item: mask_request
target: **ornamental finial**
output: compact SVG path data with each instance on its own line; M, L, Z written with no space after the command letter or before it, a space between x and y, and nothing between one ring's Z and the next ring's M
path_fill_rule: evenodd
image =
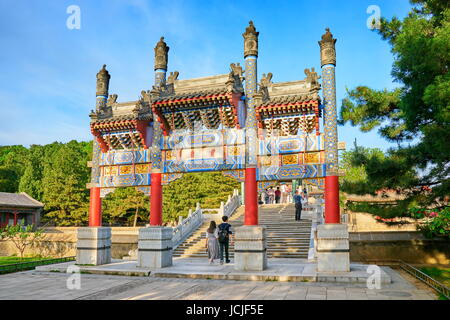
M322 35L322 40L318 42L320 47L321 53L321 66L328 64L336 65L336 57L335 44L337 40L338 39L334 39L332 33L330 32L330 28L326 28L326 33Z
M259 32L257 32L255 27L253 23L253 21L249 21L249 25L246 29L245 33L243 33L244 41L244 57L246 57L250 55L258 56L258 40Z
M110 78L111 77L109 73L106 69L106 64L104 64L102 68L97 74L96 79L97 77L96 91L96 95L99 96L99 95L108 97L109 82Z
M162 69L167 70L168 60L168 52L170 48L167 45L164 41L164 37L161 37L159 41L154 49L155 53L155 57L154 68L155 70L160 69Z

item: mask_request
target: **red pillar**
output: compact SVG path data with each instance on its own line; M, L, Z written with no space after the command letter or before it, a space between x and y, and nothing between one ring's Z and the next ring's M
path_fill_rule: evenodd
M92 187L90 190L90 199L89 220L89 227L101 227L102 225L102 206L100 194L100 187Z
M151 187L150 206L151 204L150 213L150 226L162 226L162 192L161 177L161 173L151 173Z
M14 226L18 225L17 224L17 216L18 214L15 210L13 214L14 214Z
M253 225L258 225L258 197L256 175L256 168L246 168L245 171L245 210L244 225L250 226Z
M333 224L331 223L340 224L339 198L339 176L326 176L325 179L325 223L328 224Z

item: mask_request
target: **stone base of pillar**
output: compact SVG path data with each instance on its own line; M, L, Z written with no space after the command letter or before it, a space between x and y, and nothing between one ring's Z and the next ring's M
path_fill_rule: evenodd
M172 266L172 257L173 249L172 242L173 230L172 228L155 226L153 227L142 228L139 230L138 243L138 255L137 266L143 268L162 268Z
M261 271L267 269L267 252L266 229L264 226L243 226L235 229L235 237L234 266L235 270L244 271Z
M350 272L349 240L348 226L344 224L325 224L317 226L317 272Z
M76 264L81 265L101 265L111 263L111 228L107 227L82 227L77 229L77 237Z

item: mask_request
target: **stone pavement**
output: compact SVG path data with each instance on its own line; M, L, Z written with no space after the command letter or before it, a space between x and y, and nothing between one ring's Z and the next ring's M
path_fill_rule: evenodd
M352 263L350 272L340 273L319 273L316 271L317 263L306 259L268 259L268 266L266 270L262 271L235 271L232 259L230 264L219 265L217 261L213 265L209 265L206 259L192 258L173 258L173 266L156 269L137 268L137 261L127 260L114 260L109 264L97 266L79 266L81 272L93 274L135 276L143 276L177 278L202 279L225 280L273 281L349 282L352 283L366 283L368 278L372 274L367 272L368 265ZM75 265L75 261L36 267L36 271L47 272L60 272L65 273L69 266ZM380 269L381 283L390 283L392 278L382 269Z
M391 276L392 283L381 285L381 289L368 289L365 284L359 283L294 282L266 281L246 281L166 278L152 277L134 277L105 275L81 274L80 289L69 290L66 283L68 278L74 275L54 272L42 272L30 271L4 275L0 275L0 300L16 299L49 300L93 299L113 300L117 299L144 300L256 300L420 300L429 300L436 299L436 295L430 290L421 289L404 279L398 272L387 267L381 268Z

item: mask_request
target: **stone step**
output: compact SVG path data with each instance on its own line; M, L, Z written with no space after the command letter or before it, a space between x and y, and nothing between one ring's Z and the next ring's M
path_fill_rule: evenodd
M259 224L266 227L267 243L267 254L269 258L307 258L309 249L311 225L311 220L308 219L310 215L305 215L301 221L295 221L295 209L293 205L281 206L281 205L267 208L259 207ZM207 258L207 253L204 246L206 229L209 227L209 222L205 222L205 224L193 234L187 240L174 250L174 256L177 257ZM239 214L232 217L229 222L233 228L237 228L243 225L244 219L244 211L241 206ZM230 247L230 257L234 258L234 243Z
M268 252L268 258L305 258L305 260L308 256L308 253L300 254L294 253L296 254L269 254ZM207 259L207 255L206 254L202 255L198 255L198 254L193 255L187 254L189 255L185 255L175 256L174 254L174 257L193 258L202 258ZM233 259L234 257L235 256L230 254L228 258Z
M296 243L308 243L310 242L310 238L309 238L303 237L305 238L270 238L266 241L270 244L275 244L279 243L281 244L288 245L286 244L292 245ZM189 243L184 243L177 247L178 248L185 248L190 247L199 243L205 244L205 239L201 239L197 241Z
M309 247L302 247L300 248L284 248L286 249L278 248L271 248L267 249L267 252L270 253L306 253L309 251ZM175 251L174 250L173 255L180 256L178 255L195 254L200 254L207 255L206 250L204 247L201 251L191 251L193 252L187 251ZM234 248L229 248L230 255L233 251L234 253Z
M309 246L292 246L294 247L284 248L277 247L267 248L268 252L290 252L307 251L309 250ZM205 247L202 248L198 250L191 250L193 251L187 250L177 250L177 249L172 253L196 253L200 251L206 251ZM229 250L231 251L229 252L234 251L234 247L230 247Z

